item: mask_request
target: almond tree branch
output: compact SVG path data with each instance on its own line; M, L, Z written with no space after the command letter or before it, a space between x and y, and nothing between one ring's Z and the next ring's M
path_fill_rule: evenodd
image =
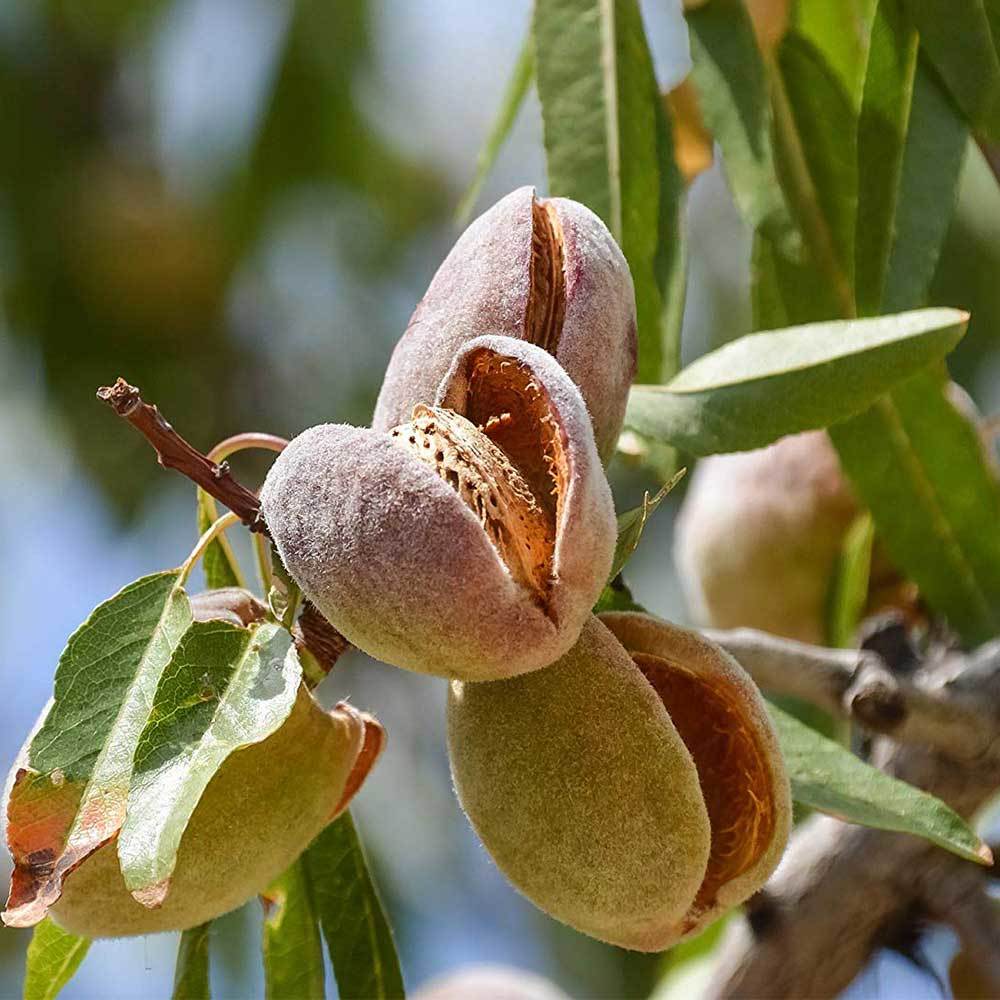
M996 929L995 913L987 925L968 908L982 892L989 874L920 838L852 825L831 817L815 815L796 828L780 866L765 888L748 902L744 918L731 921L704 997L832 998L845 988L898 927L917 911L948 921L969 939L977 931L976 951L989 951ZM1000 754L992 751L1000 734L1000 644L992 643L966 656L951 654L930 659L905 678L891 674L909 711L940 744L920 743L904 719L891 738L878 736L872 746L872 762L888 773L936 795L968 820L991 799L1000 785ZM765 686L809 696L810 691L827 706L850 706L849 693L858 678L850 663L868 662L864 654L825 650L742 632L717 634ZM980 729L978 740L966 743L956 737L951 699L965 712L975 702L979 710L966 716L969 726ZM965 755L984 739L989 750L973 757ZM798 669L813 677L811 681L785 673ZM915 737L912 742L895 742L901 732ZM910 699L911 690L931 699ZM768 647L775 656L765 663Z
M727 650L748 671L761 688L774 693L796 697L816 705L833 714L855 720L870 731L891 736L896 742L930 747L959 759L975 759L986 753L999 752L997 700L983 697L981 686L970 683L970 672L956 669L951 677L948 671L920 672L909 678L892 672L877 654L863 650L829 649L786 639L752 629L706 630L704 634ZM956 657L970 667L972 662Z
M116 413L134 426L149 442L157 452L159 465L179 471L236 514L251 531L269 534L257 496L234 479L226 462L215 463L181 437L162 416L157 407L143 401L139 389L118 378L114 385L100 388L97 392L97 398L111 406Z

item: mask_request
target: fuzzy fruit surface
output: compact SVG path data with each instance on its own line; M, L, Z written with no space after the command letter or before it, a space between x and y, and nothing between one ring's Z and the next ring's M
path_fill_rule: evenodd
M372 427L383 432L409 419L414 405L430 402L455 356L471 340L482 335L503 335L538 345L556 358L580 390L591 417L599 454L609 462L623 422L629 387L635 375L637 359L636 321L633 282L624 256L602 221L582 204L564 198L538 199L532 187L521 187L504 198L469 225L438 270L391 357L376 407Z
M783 765L758 692L736 663L699 637L643 615L611 615L603 622L591 617L574 648L550 668L511 680L487 684L451 683L448 710L449 751L455 787L469 819L498 866L521 892L548 914L596 938L627 948L655 952L692 933L760 887L778 861L787 838L790 801ZM699 736L699 725L707 734L728 726L742 738L732 742Z
M789 436L761 450L707 457L698 462L676 523L674 542L675 558L689 608L699 624L718 628L753 627L806 642L821 643L825 640L825 615L830 583L847 532L860 509L842 470L835 450L823 430Z
M552 356L536 345L504 337L481 337L466 344L456 355L437 392L434 406L420 405L390 432L326 424L299 434L276 460L261 491L261 506L283 562L310 600L346 639L375 658L414 671L472 680L495 680L547 666L572 646L606 580L617 535L613 504L580 392Z
M118 937L187 929L228 912L259 893L297 857L332 818L340 806L348 780L363 745L365 721L353 710L323 711L303 687L289 717L277 731L261 743L232 753L206 788L181 840L177 863L164 903L157 908L147 908L135 900L126 888L119 865L116 838L104 845L65 878L61 899L50 909L51 916L67 931L90 938Z

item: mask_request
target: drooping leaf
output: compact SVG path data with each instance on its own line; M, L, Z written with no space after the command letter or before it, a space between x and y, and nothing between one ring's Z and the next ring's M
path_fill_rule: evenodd
M264 891L265 917L263 931L263 955L267 1000L323 1000L325 993L325 976L322 945L317 915L306 875L303 860L298 860Z
M747 335L699 358L664 386L637 386L631 391L625 426L699 455L761 447L785 435L832 424L862 411L894 385L919 372L947 354L963 335L968 315L953 309L927 309L872 319L821 323Z
M329 953L342 1000L386 1000L404 997L403 981L392 933L370 874L358 833L349 812L345 812L310 845L303 858L304 867Z
M623 513L616 518L618 532L615 551L609 579L616 578L638 546L645 524L663 500L681 480L686 472L686 468L678 471L661 488L652 498L647 491L644 495L642 505Z
M534 78L534 39L530 31L526 35L503 95L496 119L477 158L475 177L460 202L456 214L456 225L463 226L468 222L484 184L496 161L514 125Z
M148 720L136 746L127 813L119 838L118 851L126 886L146 905L157 904L165 896L184 830L205 788L232 752L262 741L275 732L291 711L302 674L289 633L273 622L244 628L219 620L193 623L176 648L153 697Z
M25 977L23 988L23 1000L54 1000L73 976L86 955L90 945L90 940L72 934L62 929L48 917L35 926L26 954Z
M692 77L697 88L698 102L709 130L721 147L724 170L736 203L749 224L790 249L795 238L794 224L778 179L771 141L772 117L767 73L744 0L714 0L687 13L687 20L690 31L693 66Z
M673 157L672 142L652 64L637 0L536 0L534 22L536 77L541 104L551 194L580 200L603 218L622 248L630 267L635 285L638 322L640 378L655 381L661 377L664 356L671 363L675 345L663 341L673 335L677 315L679 204L682 186Z
M211 995L209 969L209 945L211 921L183 931L180 939L175 967L172 1000L210 1000Z
M865 316L922 306L953 211L968 130L918 54L918 36L903 12L901 0L880 0L874 16L860 115L858 143L858 205L855 238L858 313Z
M830 431L846 470L874 517L876 528L895 564L917 583L926 599L969 643L986 639L1000 626L1000 489L969 417L955 408L941 373L926 373L899 386L886 401ZM873 314L919 305L925 300L952 213L966 145L967 128L918 53L915 34L896 0L880 0L875 17L862 104L859 140L859 203L856 238L859 309Z
M821 735L770 703L768 711L775 726L796 801L855 824L920 836L959 856L980 864L991 864L990 851L961 817L936 797L882 772L862 761L841 745Z
M925 374L901 384L888 399L852 421L830 428L831 437L853 482L875 518L876 530L894 564L919 586L922 596L970 645L983 641L1000 632L1000 486L989 464L976 426L952 403L943 375Z
M222 533L212 540L202 556L202 564L207 589L246 586L241 569L226 535ZM197 490L197 527L200 535L210 528L218 516L217 508L212 498L200 486Z
M992 0L951 0L946 4L930 3L925 0L906 0L907 13L920 32L922 43L936 70L944 81L953 99L975 130L994 140L1000 139L1000 59L997 52L1000 39L1000 7Z
M15 862L5 924L27 927L38 922L61 894L63 876L117 833L125 817L133 755L160 677L192 618L179 569L141 578L98 607L70 638L56 669L54 700L44 722L32 740L28 752L28 766L19 772L10 796L8 811L8 840Z

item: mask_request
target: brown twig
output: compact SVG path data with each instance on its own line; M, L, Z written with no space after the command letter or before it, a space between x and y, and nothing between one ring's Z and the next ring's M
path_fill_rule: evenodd
M257 496L233 478L227 462L215 463L181 437L163 417L156 406L143 402L139 389L119 377L114 385L99 388L97 398L111 406L116 413L134 426L149 442L157 452L159 465L179 471L236 514L251 531L269 534Z

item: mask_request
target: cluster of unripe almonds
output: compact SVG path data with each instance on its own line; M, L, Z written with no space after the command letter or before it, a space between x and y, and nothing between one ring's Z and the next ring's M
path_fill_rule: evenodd
M628 948L660 951L757 891L775 867L787 840L791 813L788 780L761 696L737 662L701 636L639 613L592 614L611 569L617 522L603 466L614 451L636 365L635 305L628 265L604 224L583 205L521 188L472 223L439 269L390 360L371 429L322 424L296 437L273 464L260 495L262 511L285 566L311 603L356 647L394 666L448 678L448 742L456 794L482 842L509 880L542 910L589 935ZM227 777L223 768L193 818L180 851L208 851L229 885L223 909L261 889L261 871L240 872L208 845L209 795ZM288 773L281 816L266 824L271 846L286 865L315 829L291 830L288 811L294 798L316 796L324 813L331 797ZM69 879L58 919L87 934L87 919L73 882L98 895L100 852ZM269 741L232 757L265 774L269 745L315 713L309 699ZM192 925L216 914L175 903L179 910L160 929ZM316 747L306 730L296 730L287 752ZM152 927L130 926L102 924L101 933L138 933ZM337 778L336 802L349 782L350 766ZM244 823L244 855L258 840ZM248 788L231 791L245 803L255 797ZM316 759L292 766L312 772Z

